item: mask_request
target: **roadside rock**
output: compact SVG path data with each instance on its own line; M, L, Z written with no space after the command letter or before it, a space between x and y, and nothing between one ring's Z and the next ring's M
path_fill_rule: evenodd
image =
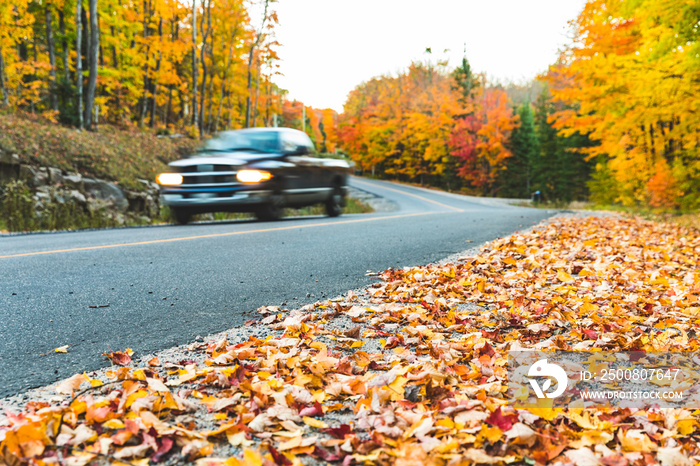
M0 150L0 184L2 184L18 178L19 178L20 163L19 158L17 154L11 154Z
M145 192L125 191L124 193L128 203L128 210L132 212L141 213L149 216L153 216L157 215L159 208L158 202L151 193Z
M57 168L51 167L48 169L49 173L49 179L51 183L55 185L64 183L64 178L61 170Z
M147 224L160 215L160 199L158 186L150 181L142 179L137 180L143 187L144 191L133 191L121 189L115 182L85 177L78 173L65 172L55 167L40 167L22 163L16 154L11 154L0 149L0 194L4 185L16 181L23 182L31 191L34 210L39 217L47 212L62 212L89 213L91 218L103 218L106 225L123 225L132 220L140 224Z
M77 174L70 174L63 177L63 183L66 187L82 191L84 190L83 179L81 175Z
M29 165L21 164L19 167L19 178L27 182L30 187L35 188L49 184L49 172L47 168L43 167L33 167Z
M87 200L85 196L80 192L76 190L70 190L67 197L69 202L73 202L80 205L84 205L83 206L87 204Z
M125 212L129 207L129 203L124 194L114 183L88 178L84 178L83 182L86 194L90 197L114 206L119 212Z

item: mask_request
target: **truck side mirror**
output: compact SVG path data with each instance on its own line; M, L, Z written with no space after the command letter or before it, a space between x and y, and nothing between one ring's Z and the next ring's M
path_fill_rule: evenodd
M298 145L294 151L293 154L296 155L306 155L310 153L309 149L307 146L303 145Z

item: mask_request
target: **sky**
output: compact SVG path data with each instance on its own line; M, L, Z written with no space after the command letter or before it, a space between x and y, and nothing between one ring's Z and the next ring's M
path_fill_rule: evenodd
M283 88L289 91L289 98L317 108L332 108L341 113L349 92L358 85L374 77L388 74L396 75L406 69L412 61L430 59L434 61L448 59L450 68L460 65L466 43L466 55L474 72L485 73L490 81L523 82L533 78L555 62L560 48L569 41L570 31L567 22L576 19L586 0L280 0L274 4L280 21L275 34L281 45L278 49L281 74L274 80ZM429 55L425 52L427 47L433 52Z

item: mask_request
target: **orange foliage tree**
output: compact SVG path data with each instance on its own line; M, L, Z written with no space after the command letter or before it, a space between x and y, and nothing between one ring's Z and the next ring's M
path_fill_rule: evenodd
M504 144L517 121L508 104L505 92L495 88L486 88L470 75L467 79L468 84L460 85L458 73L448 70L446 64L411 63L407 70L397 76L382 76L361 84L350 93L340 120L338 137L344 149L350 153L360 169L376 174L397 177L401 179L450 187L458 185L457 176L477 191L491 193L494 181L510 153ZM470 73L465 59L466 71Z

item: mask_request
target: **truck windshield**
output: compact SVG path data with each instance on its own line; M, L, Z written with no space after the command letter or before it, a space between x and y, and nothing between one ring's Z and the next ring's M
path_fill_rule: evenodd
M207 141L202 148L202 152L240 151L275 152L279 151L279 136L277 132L253 131L232 131L220 135Z

